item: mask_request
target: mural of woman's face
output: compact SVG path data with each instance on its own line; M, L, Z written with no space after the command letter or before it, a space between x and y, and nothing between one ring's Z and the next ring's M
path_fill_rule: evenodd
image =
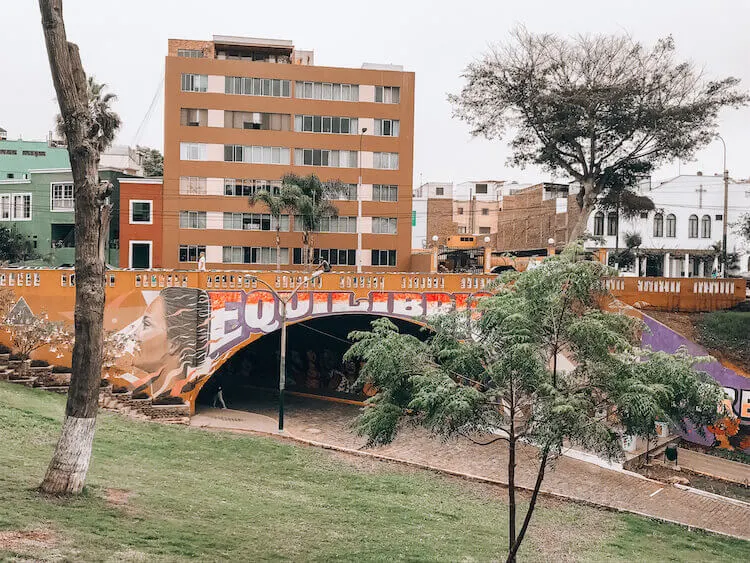
M138 368L151 373L158 371L168 364L173 351L167 333L167 323L165 315L165 308L163 299L160 295L146 309L136 333L136 338L140 344L139 355L135 358L134 365Z

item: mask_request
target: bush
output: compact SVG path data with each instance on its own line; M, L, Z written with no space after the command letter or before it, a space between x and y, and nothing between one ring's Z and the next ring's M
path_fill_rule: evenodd
M9 357L10 360L20 360L24 359L20 354L16 353L11 353Z
M48 361L35 359L31 361L31 367L45 367L49 366L49 365Z
M70 373L72 372L72 368L67 366L58 365L54 365L52 369L53 374L54 373Z
M0 354L9 354L11 353L11 349L7 346L3 344L0 344Z

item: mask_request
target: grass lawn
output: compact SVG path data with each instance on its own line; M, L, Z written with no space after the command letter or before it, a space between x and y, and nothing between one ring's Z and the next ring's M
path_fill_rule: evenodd
M380 462L351 458L330 452L291 445L268 439L133 421L110 414L100 416L86 495L73 499L47 499L36 492L57 438L65 397L0 382L0 560L130 561L233 560L481 561L503 559L505 548L505 490ZM536 514L520 560L736 561L750 561L750 543L687 530L638 518L545 499Z

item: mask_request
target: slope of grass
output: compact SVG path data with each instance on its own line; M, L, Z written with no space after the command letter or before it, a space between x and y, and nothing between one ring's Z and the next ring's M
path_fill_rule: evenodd
M741 367L750 370L750 312L730 311L717 311L701 315L697 323L701 343L707 347L720 351L730 360L739 363Z
M505 490L374 462L350 461L334 453L280 443L274 440L138 422L105 413L100 418L86 494L74 499L49 499L36 492L59 431L64 397L0 382L0 561L15 557L83 561L281 560L442 561L503 559L505 544ZM750 544L567 503L544 501L536 514L528 542L521 551L522 560L750 560ZM39 542L18 540L16 532L47 532Z

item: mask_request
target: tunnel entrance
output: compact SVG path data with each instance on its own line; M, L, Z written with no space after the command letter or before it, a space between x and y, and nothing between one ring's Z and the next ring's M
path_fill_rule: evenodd
M343 362L343 356L352 343L346 338L353 330L371 330L371 323L378 316L349 314L311 319L287 326L287 369L286 390L291 397L300 394L341 401L363 401L374 391L355 384L361 367L352 362ZM237 352L219 368L203 387L197 399L198 406L212 406L220 385L227 408L243 410L262 410L263 404L278 398L280 339L280 331L277 330L258 339ZM408 321L391 318L401 332L424 339L428 334L418 325Z

